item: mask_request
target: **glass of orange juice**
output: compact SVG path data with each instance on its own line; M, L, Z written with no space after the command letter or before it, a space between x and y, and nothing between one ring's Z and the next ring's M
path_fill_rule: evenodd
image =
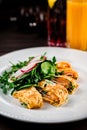
M87 50L87 0L67 0L67 4L66 17L66 39L67 43L69 43L70 48L72 48L82 50L84 51Z

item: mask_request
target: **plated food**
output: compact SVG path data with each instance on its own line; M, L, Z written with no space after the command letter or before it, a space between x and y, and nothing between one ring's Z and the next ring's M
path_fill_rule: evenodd
M32 109L41 108L44 106L44 102L46 102L56 107L65 104L69 99L69 95L75 93L79 85L78 85L77 81L79 76L77 71L73 69L72 65L69 62L63 61L58 62L55 56L52 57L52 59L48 59L46 55L46 53L42 54L44 55L29 57L28 60L21 62L16 63L18 64L12 64L8 71L6 70L1 74L0 79L0 87L3 91L3 93L7 94L8 92L22 104L22 106L27 107L25 108Z

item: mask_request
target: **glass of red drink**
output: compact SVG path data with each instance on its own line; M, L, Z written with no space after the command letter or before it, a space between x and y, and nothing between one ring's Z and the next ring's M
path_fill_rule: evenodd
M48 27L48 41L47 41L49 46L54 46L63 47L67 47L66 42L66 0L48 0L48 25L47 23ZM51 7L49 1L54 1L53 6L51 3Z

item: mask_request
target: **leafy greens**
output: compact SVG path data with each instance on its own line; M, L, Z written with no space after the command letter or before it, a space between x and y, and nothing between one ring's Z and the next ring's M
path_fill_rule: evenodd
M18 90L32 86L35 86L36 87L39 81L46 79L52 79L54 77L59 75L58 71L57 73L56 64L56 60L55 56L51 59L53 60L49 60L48 61L47 56L45 60L37 64L30 72L26 73L24 73L21 77L17 78L13 77L13 82L9 82L9 77L14 73L21 68L25 66L27 66L32 59L36 57L29 57L28 61L18 62L17 64L13 64L11 63L12 65L10 70L8 71L5 70L0 77L0 87L3 91L3 93L8 94L6 93L10 90L12 90L12 92L16 90L16 91ZM39 58L42 59L42 58L45 54L44 55Z

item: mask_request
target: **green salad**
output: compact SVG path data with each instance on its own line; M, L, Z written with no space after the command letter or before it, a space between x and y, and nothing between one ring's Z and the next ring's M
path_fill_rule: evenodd
M39 81L41 81L45 79L52 79L52 78L57 76L61 74L61 73L58 72L56 66L56 58L54 55L51 60L47 59L46 54L47 53L42 54L44 55L38 56L29 57L28 60L21 62L19 62L16 64L11 63L11 68L8 70L6 70L1 74L0 79L0 87L3 91L3 93L7 94L8 91L11 90L11 94L15 91L20 90L24 88L26 88L30 86L34 86L36 87Z

